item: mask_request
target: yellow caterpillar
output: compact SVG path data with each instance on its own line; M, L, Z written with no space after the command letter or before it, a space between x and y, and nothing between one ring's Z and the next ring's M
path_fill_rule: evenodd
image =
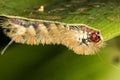
M104 43L103 42L102 38L99 31L91 28L86 25L82 24L69 24L57 22L51 21L40 20L24 18L22 17L13 16L1 15L0 18L0 24L3 29L5 34L10 38L11 38L11 40L16 42L17 43L24 43L32 45L45 44L62 44L68 47L73 50L76 54L82 54L87 55L94 54L98 49L102 47ZM2 55L4 52L3 50Z

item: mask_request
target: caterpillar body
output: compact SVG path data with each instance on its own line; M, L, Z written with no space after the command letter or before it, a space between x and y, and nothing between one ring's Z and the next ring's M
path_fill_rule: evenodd
M35 19L30 19L21 17L13 16L1 15L0 18L0 24L3 29L5 34L10 38L17 43L24 43L32 45L45 44L62 44L68 47L73 50L76 54L81 54L88 55L93 54L97 51L102 47L104 43L99 31L91 28L88 26L84 24L69 24L63 23L52 21L39 20Z

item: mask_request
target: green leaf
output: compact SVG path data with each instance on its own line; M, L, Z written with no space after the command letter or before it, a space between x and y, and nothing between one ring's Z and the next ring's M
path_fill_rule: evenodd
M120 1L118 0L101 1L101 0L66 0L54 1L56 0L43 0L45 1L39 0L32 1L30 0L23 0L19 1L19 4L15 4L17 3L17 0L12 0L14 1L8 0L2 0L0 4L0 13L3 14L13 15L22 16L30 18L34 18L41 19L60 21L66 23L82 23L88 25L97 29L100 30L104 40L106 40L105 41L113 38L119 35L120 35ZM46 11L42 12L37 11L41 5L45 6L45 10Z

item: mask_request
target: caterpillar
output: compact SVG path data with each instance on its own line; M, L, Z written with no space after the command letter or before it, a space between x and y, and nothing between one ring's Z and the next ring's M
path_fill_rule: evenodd
M99 31L95 29L93 29L88 26L84 24L70 24L64 23L53 21L40 20L34 19L30 19L22 17L16 16L0 15L0 25L3 30L3 31L6 35L7 36L13 41L17 43L21 43L31 45L48 44L62 44L64 45L75 52L77 54L90 55L96 53L99 49L100 48L104 45L104 42L101 36Z

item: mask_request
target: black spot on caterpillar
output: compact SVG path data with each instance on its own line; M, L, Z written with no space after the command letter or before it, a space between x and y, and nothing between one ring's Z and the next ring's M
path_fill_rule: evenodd
M2 15L0 17L0 24L3 29L5 34L10 38L11 38L11 42L8 44L11 44L14 40L17 43L23 43L32 45L45 44L62 44L68 47L73 50L76 54L81 54L88 55L93 54L99 50L99 48L100 48L104 45L103 40L101 36L99 31L91 28L88 26L84 24L69 24L63 23L52 21L39 20L35 19L30 19L16 16L12 16ZM2 55L3 54L6 48L2 51Z

